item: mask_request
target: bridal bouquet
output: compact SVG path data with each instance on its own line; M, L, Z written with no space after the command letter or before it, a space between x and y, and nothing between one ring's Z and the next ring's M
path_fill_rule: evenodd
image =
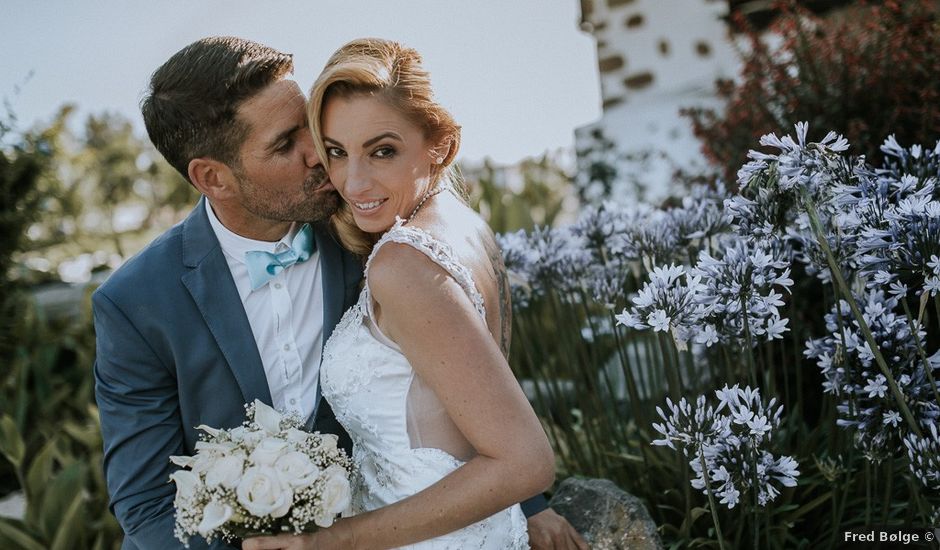
M196 456L174 456L169 459L182 468L170 476L177 489L175 500L176 515L175 536L185 544L197 533L210 541L218 535L227 541L262 534L311 532L318 527L330 527L337 515L349 507L351 462L344 451L337 447L337 437L331 434L310 433L301 429L302 423L298 416L284 416L257 400L246 406L247 420L240 426L230 430L216 429L203 425L196 427L206 433L196 445Z

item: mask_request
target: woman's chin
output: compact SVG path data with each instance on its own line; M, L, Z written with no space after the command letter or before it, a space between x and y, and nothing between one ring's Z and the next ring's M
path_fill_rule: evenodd
M364 216L360 215L354 211L353 217L356 224L362 231L372 234L382 234L394 225L395 221L394 217L382 216Z

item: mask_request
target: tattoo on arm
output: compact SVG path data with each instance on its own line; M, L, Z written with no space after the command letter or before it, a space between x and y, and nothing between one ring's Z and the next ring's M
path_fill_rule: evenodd
M502 255L492 235L487 235L483 240L487 255L492 267L498 295L500 330L500 347L504 355L508 358L511 340L512 322L511 296L508 276L502 259Z

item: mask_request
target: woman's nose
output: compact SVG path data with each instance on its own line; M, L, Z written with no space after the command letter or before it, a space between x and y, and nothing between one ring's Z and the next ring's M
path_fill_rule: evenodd
M368 191L371 187L370 179L368 169L359 162L353 159L349 159L346 164L345 183L345 195L354 197Z

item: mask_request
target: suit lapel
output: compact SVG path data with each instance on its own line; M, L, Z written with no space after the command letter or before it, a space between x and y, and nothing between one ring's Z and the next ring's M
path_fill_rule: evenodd
M206 202L205 198L186 220L183 229L183 263L192 269L180 278L196 304L215 340L224 358L236 379L247 404L257 398L270 405L272 401L260 356L246 314L224 255L205 212Z
M323 314L323 346L340 320L345 309L345 280L343 266L342 250L330 235L322 228L318 228L315 233L316 244L321 257L322 285L324 309Z
M327 231L325 227L318 226L315 231L315 238L320 257L322 274L323 310L323 338L322 345L324 346L341 318L345 308L345 299L346 293L343 263L343 251ZM311 430L319 415L324 414L332 415L328 405L321 405L322 399L321 385L317 384L314 409L311 415L307 420L307 427Z

